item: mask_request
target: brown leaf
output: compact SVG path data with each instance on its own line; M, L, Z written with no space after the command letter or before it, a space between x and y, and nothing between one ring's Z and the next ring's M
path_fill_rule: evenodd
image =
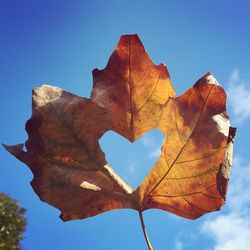
M45 85L33 90L33 107L31 119L27 122L26 127L29 137L25 144L26 150L22 144L14 146L5 146L7 150L30 167L34 175L32 186L41 199L61 210L61 219L66 220L86 218L110 210L124 208L131 208L139 211L141 216L142 211L151 208L159 208L193 220L205 213L219 209L224 204L230 168L232 163L232 144L235 133L235 129L229 127L229 120L226 114L226 93L210 73L201 78L194 86L181 96L177 97L171 84L167 69L163 64L154 65L145 50L137 35L124 35L120 40L105 69L93 71L94 83L91 99L81 98L55 87ZM107 130L114 130L133 142L145 133L154 128L160 129L166 136L160 157L151 171L140 186L135 191L112 170L99 146L99 139Z
M96 215L102 212L115 209L126 208L134 208L135 206L130 195L133 191L131 187L122 180L112 169L107 163L98 143L99 138L106 132L109 126L109 118L106 111L89 100L71 94L58 88L46 85L33 90L33 107L31 119L27 121L26 128L29 138L25 144L27 152L24 151L23 145L10 146L5 146L7 150L19 159L28 165L34 174L34 178L31 183L35 192L39 195L40 199L60 209L62 213L60 217L64 220L80 219Z

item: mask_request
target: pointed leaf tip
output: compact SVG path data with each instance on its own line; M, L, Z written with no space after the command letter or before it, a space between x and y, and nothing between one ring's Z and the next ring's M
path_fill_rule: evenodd
M91 100L100 106L107 109L110 113L117 114L111 118L113 126L112 129L125 137L132 142L136 140L145 133L156 127L162 112L163 106L171 96L175 96L175 92L170 80L167 68L163 64L157 65L154 64L145 50L142 43L137 35L126 35L122 36L105 69L99 71L97 70L93 71L94 86L91 95Z

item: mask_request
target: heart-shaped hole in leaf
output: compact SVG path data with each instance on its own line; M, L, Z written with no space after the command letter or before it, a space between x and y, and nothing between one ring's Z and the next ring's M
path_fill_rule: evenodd
M144 179L147 174L151 169L160 155L161 149L162 144L165 137L162 132L157 129L153 129L146 134L141 137L133 143L129 141L115 132L109 131L104 134L99 141L102 151L105 152L105 156L106 160L113 168L118 174L122 178L132 187L135 189Z

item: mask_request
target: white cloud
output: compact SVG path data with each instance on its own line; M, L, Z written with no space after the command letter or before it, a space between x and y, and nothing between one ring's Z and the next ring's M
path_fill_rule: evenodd
M250 219L249 215L250 209L250 181L249 177L250 171L250 165L245 162L237 155L234 160L234 164L227 198L228 202L229 211L227 214L215 216L216 217L212 216L205 221L202 227L202 231L209 236L214 238L215 241L214 250L233 250L237 249L250 250Z
M175 242L174 250L182 250L183 249L183 245L181 241L177 240Z
M231 213L224 216L219 216L212 220L207 220L203 225L203 231L204 231L215 239L215 243L214 250L238 250L236 249L249 250L250 248L250 220L243 217L238 214Z
M138 166L136 165L138 165L137 162L133 161L128 161L127 167L128 173L129 171L130 176L135 174L135 171Z
M124 164L123 165L123 169L120 174L121 174L122 177L132 185L134 183L137 178L138 171L137 171L139 166L138 165L138 161L137 161L131 156L130 156L131 158L125 160Z
M152 135L153 134L148 133L146 134L142 137L142 142L145 147L148 147L152 145L154 138Z
M250 90L249 86L250 84L250 80L247 81L240 76L238 69L234 69L229 78L229 86L227 90L228 100L230 107L232 110L234 117L235 122L239 125L240 124L250 117Z
M231 180L229 184L229 190L227 198L228 202L228 204L231 210L238 213L245 214L250 211L250 178L249 180L250 172L250 165L248 164L237 155L234 157L233 164L232 172L231 176L232 176Z
M159 148L157 148L153 150L149 153L149 157L154 158L158 158L159 157L161 153L161 149Z
M148 148L150 152L149 151L148 155L150 158L154 158L156 159L160 156L161 152L161 145L162 145L164 140L163 139L164 136L163 135L160 131L156 130L154 131L150 131L150 133L145 134L142 139L142 144L147 148Z

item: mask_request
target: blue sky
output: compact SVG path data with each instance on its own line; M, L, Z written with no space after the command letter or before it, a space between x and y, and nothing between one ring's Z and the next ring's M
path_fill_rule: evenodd
M238 127L234 153L235 156L226 206L219 212L206 215L195 221L187 220L159 210L151 210L144 213L145 222L152 244L156 250L187 250L191 249L218 250L250 249L250 216L250 182L248 178L250 171L248 142L250 138L249 126L250 112L250 1L244 1L131 1L111 0L107 1L25 0L0 0L0 69L1 103L0 107L1 127L0 141L10 145L24 142L27 138L24 126L31 113L31 89L45 83L57 86L78 95L89 97L92 86L92 69L97 68L104 68L121 35L137 33L149 54L155 63L166 62L174 86L178 95L194 84L201 76L210 70L228 93L228 110L233 125ZM60 222L58 210L39 200L29 184L32 178L31 171L0 147L0 191L8 194L19 201L27 210L28 223L25 238L22 242L22 248L28 250L57 250L142 249L146 248L137 213L130 210L111 211L85 220L66 222ZM112 132L104 135L101 144L112 166L135 188L140 183L153 165L163 137L159 131L152 131L133 144Z

